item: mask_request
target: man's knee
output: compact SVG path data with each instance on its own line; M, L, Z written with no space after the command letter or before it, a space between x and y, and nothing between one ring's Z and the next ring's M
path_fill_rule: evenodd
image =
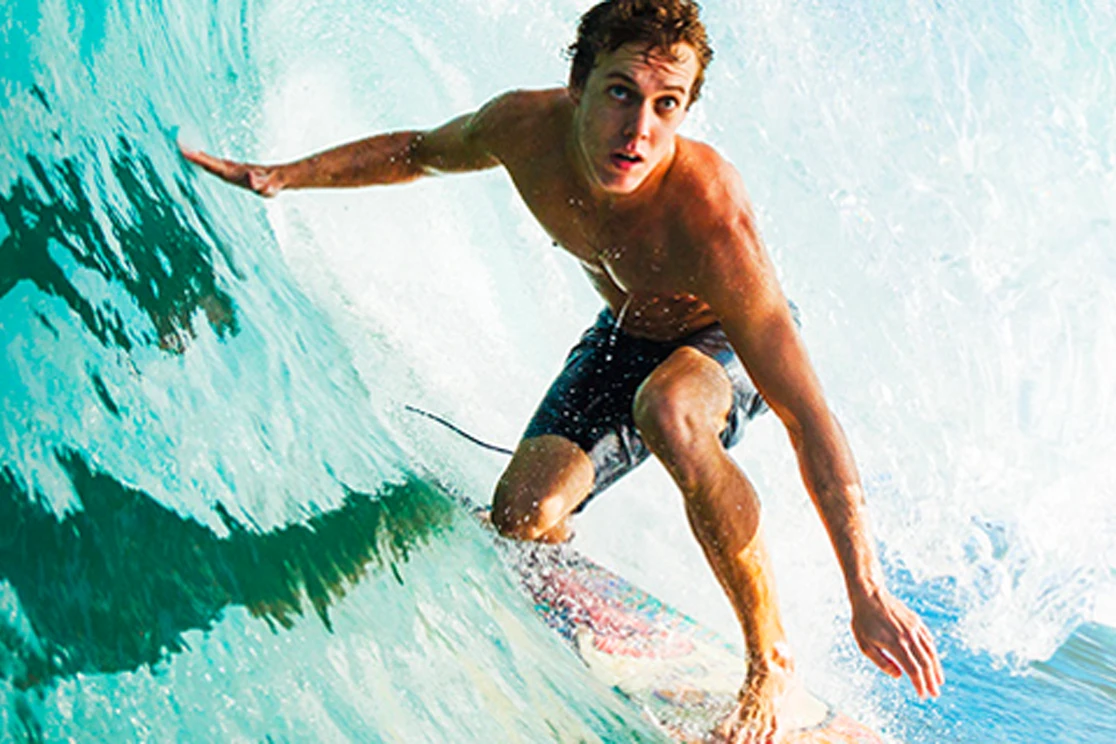
M669 386L657 386L652 388L642 387L634 402L633 411L634 420L641 435L653 451L659 452L664 451L685 450L693 446L693 441L702 428L699 415L680 393Z
M703 444L711 436L716 437L724 427L731 398L731 388L707 385L688 376L666 374L659 377L650 377L638 390L633 406L633 415L638 430L651 449L659 453L688 451Z
M569 513L587 497L593 485L594 469L590 460L576 445L560 437L550 435L523 441L496 486L491 517L494 527L504 536L522 540L552 540L554 527L561 527Z
M517 481L505 477L500 480L495 491L491 516L493 525L499 534L508 538L526 541L561 542L568 538L567 517L586 495L568 494L562 491L543 491L536 483Z
M496 486L491 514L492 524L500 535L509 538L523 540L538 540L544 531L540 529L540 508L543 498L533 493L527 484L516 482L506 472Z
M710 454L722 448L719 436L727 422L727 416L732 404L732 388L723 367L696 350L684 346L676 352L638 389L633 407L634 420L642 438L652 452L664 463L684 492L689 493L697 489L701 480L702 463L708 463Z

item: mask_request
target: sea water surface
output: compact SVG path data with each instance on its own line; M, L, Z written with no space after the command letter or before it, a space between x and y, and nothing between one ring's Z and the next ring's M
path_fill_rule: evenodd
M460 500L486 501L504 460L407 411L407 404L438 412L488 439L510 446L575 338L599 307L574 264L554 249L498 171L386 189L291 193L268 202L199 174L178 157L177 141L241 159L282 160L375 131L436 125L508 88L560 85L581 2L281 0L8 0L0 17L0 741L630 742L662 739L625 700L595 681L539 621ZM939 701L922 701L869 666L852 643L840 576L777 420L759 421L733 453L761 491L787 628L809 687L897 742L1110 742L1116 740L1116 385L1116 7L1109 2L710 0L705 11L717 57L685 133L712 143L743 172L786 291L803 310L805 340L860 463L881 554L895 591L924 615L940 643L948 681ZM661 468L651 463L597 501L577 524L576 546L735 639L734 619L689 534L678 497Z

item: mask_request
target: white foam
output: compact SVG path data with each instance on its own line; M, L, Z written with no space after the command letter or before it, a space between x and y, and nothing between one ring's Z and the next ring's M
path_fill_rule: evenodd
M838 15L787 2L736 3L707 8L717 56L692 134L710 139L744 172L786 289L805 312L804 336L865 474L876 531L891 555L919 581L942 577L955 583L961 641L1006 657L1041 658L1084 616L1112 617L1110 580L1116 503L1113 497L1114 393L1106 381L1116 356L1116 324L1106 311L1116 294L1116 264L1111 257L1116 186L1106 104L1116 89L1101 31L1076 36L1065 29L1085 21L1112 31L1112 13L1091 5L1086 11L1033 8L1016 17L1011 9L944 4L940 10L863 8ZM570 343L596 309L571 263L557 259L499 175L388 190L281 198L272 213L285 252L347 331L359 360L375 342L392 352L361 368L366 378L398 398L416 395L485 435L510 445ZM507 86L558 84L564 75L556 54L571 32L575 12L561 3L545 4L530 21L499 2L492 18L467 3L452 7L458 29L446 29L422 6L387 24L362 15L359 32L331 29L343 59L322 54L309 27L276 56L265 151L286 156L378 128L433 124ZM730 626L714 585L695 590L693 576L706 576L665 475L649 468L593 509L584 529L586 546L717 624ZM803 628L845 611L833 559L799 483L785 438L773 422L739 453L764 496L789 626ZM463 453L472 488L492 482L500 463ZM412 432L436 451L447 446L442 434ZM839 620L825 636L831 648L844 631ZM1025 32L1018 39L1003 32L1018 22ZM624 523L622 534L604 530L604 523ZM498 38L494 48L466 41Z

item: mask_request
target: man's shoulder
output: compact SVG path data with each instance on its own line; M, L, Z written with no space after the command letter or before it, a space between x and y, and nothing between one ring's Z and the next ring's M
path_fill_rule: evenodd
M676 178L678 187L671 201L673 206L675 238L684 249L682 256L699 259L696 265L702 267L695 280L704 292L720 293L727 288L753 277L762 277L768 268L757 228L753 209L738 170L712 147L702 143L687 140L679 143L678 158L672 169L672 178Z
M573 105L566 88L548 88L546 89L518 89L507 91L496 96L486 103L482 110L490 110L505 115L520 115L524 116L539 115L545 115L564 105Z
M720 202L726 196L731 197L735 200L744 196L742 179L737 169L712 146L699 141L679 137L672 175L676 177L680 187L696 196Z
M525 144L533 140L537 141L537 135L551 127L557 128L561 123L561 115L572 105L564 87L540 90L512 90L494 97L481 107L474 116L471 126L476 135L504 149ZM535 137L525 137L529 133L533 133Z
M679 137L675 162L672 167L671 179L675 187L675 204L690 225L696 229L703 225L722 223L731 216L750 215L751 207L742 179L736 168L713 147L701 142Z

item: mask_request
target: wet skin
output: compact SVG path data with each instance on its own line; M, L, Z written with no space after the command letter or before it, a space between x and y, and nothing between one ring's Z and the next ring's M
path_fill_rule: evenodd
M872 545L858 475L844 435L829 410L761 240L739 174L709 146L678 136L698 69L697 55L685 44L666 54L627 44L599 57L583 87L511 92L436 129L379 135L281 166L255 166L184 150L185 157L224 179L269 196L287 188L342 187L406 182L425 175L504 167L535 217L558 245L574 256L628 333L659 340L677 339L719 320L766 402L787 428L807 488L826 527L844 574L853 612L852 632L864 653L891 677L907 674L920 695L937 695L944 678L932 637L920 619L887 591ZM691 527L741 622L750 659L738 707L712 734L717 741L759 742L772 740L778 730L779 700L792 682L793 660L781 625L767 552L761 536L759 497L717 439L731 404L731 385L721 365L684 346L653 371L638 391L633 411L639 432L682 491ZM550 434L521 442L497 486L492 519L503 534L521 539L559 541L569 538L569 515L591 492L593 463L574 443Z

